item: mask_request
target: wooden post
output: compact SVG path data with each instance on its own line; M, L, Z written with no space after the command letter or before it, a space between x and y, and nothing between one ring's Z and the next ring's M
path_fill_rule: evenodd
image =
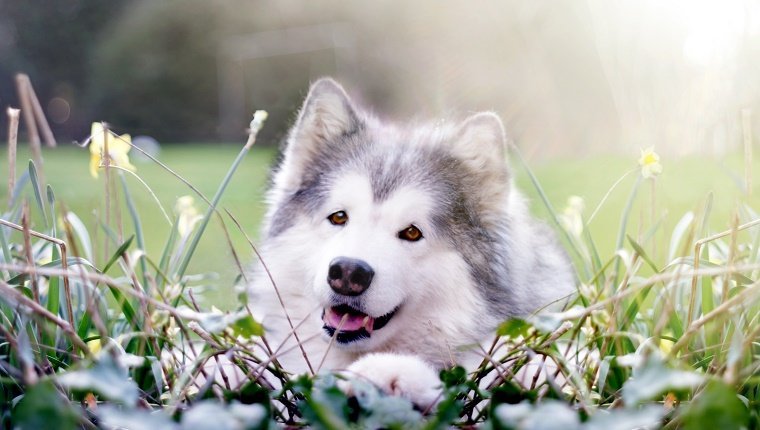
M34 116L28 89L26 82L26 75L22 74L17 74L15 77L17 91L25 124L27 130L29 142L33 149L40 147L40 139Z
M24 74L18 73L15 78L21 106L21 112L23 116L29 136L29 143L42 187L46 184L41 149L41 143L33 109L31 90L28 76Z
M41 130L43 139L48 147L56 147L56 141L53 134L40 103L34 90L28 75L23 75L26 82L28 92L28 96L31 102L32 107L34 110L35 119Z

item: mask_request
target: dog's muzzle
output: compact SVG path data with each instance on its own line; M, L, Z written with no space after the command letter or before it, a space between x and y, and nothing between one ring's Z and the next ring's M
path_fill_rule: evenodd
M323 329L330 337L334 337L338 343L348 343L371 337L373 332L384 327L395 314L398 308L384 315L377 317L371 316L342 301L359 302L359 297L369 288L374 276L374 271L368 263L362 260L345 257L338 257L330 262L327 279L328 284L337 295L335 304L324 309L322 319L324 324Z

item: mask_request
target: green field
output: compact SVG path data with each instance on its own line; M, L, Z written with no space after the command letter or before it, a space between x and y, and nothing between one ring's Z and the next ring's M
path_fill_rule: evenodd
M727 229L739 202L748 201L742 190L743 162L738 156L718 160L706 157L663 158L664 173L654 182L645 181L640 188L628 227L630 236L639 237L647 233L638 229L640 225L653 226L652 218L661 223L658 232L670 232L677 221L688 211L701 208L711 192L714 199L710 222L713 231ZM614 156L599 156L573 160L527 161L557 211L561 212L569 196L578 195L586 201L584 215L588 217L614 183L623 175L637 166L636 155L630 157ZM104 180L92 178L88 173L89 151L72 146L44 150L44 173L60 202L80 217L93 235L102 235L93 239L97 244L104 240L102 230L95 228L103 212ZM255 239L265 206L263 200L268 170L276 155L274 148L254 147L237 171L219 206L232 213L242 225L246 233ZM176 144L164 146L159 159L211 198L239 150L237 145ZM232 295L228 294L237 272L231 252L218 221L213 220L191 264L189 273L219 275L205 283L211 288L204 295L209 302L226 308L232 303ZM609 255L614 249L622 212L638 174L634 172L626 177L612 192L589 226L601 255ZM139 181L127 174L127 180L142 220L148 255L158 259L170 232L170 227L154 200ZM137 164L137 173L153 190L170 216L177 197L194 194L185 184L153 162ZM518 184L529 198L535 215L547 218L545 207L520 162L512 160ZM253 254L243 235L227 217L225 221L235 249L244 263L252 261ZM657 236L649 249L656 254L666 251L669 240L663 233ZM24 170L30 154L22 149L18 156L18 170ZM121 219L125 231L132 231L131 221L122 205ZM7 173L7 155L4 149L0 158L2 177ZM196 196L196 204L202 214L206 204ZM7 189L0 189L0 201L7 201ZM749 204L757 208L759 189ZM760 162L755 162L753 171L760 172ZM98 255L99 261L105 260L105 255Z

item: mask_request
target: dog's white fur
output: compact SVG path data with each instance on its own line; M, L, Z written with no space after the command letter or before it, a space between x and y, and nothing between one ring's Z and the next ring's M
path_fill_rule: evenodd
M337 370L367 378L387 392L405 396L424 409L434 402L438 393L437 368L478 362L478 355L467 351L489 337L494 327L506 317L491 312L485 296L477 287L462 252L433 223L437 203L425 187L411 183L397 187L383 200L374 199L372 183L361 165L345 165L335 172L318 172L329 177L330 189L313 214L305 212L287 213L289 227L276 234L268 234L284 214L281 208L304 187L304 178L329 143L345 137L359 120L367 133L388 153L387 166L376 166L380 171L394 168L391 161L400 159L412 164L418 153L409 148L430 146L443 148L468 169L483 175L478 187L470 190L484 228L496 226L507 213L513 228L508 236L500 235L505 247L517 251L508 256L514 289L510 290L511 301L526 314L569 293L573 281L561 251L541 253L532 248L549 246L544 231L532 223L523 197L512 187L506 164L506 142L501 121L492 113L475 114L463 123L415 127L408 131L382 123L355 108L339 85L326 79L314 84L284 149L284 159L273 178L261 249L263 264L257 267L251 286L251 305L255 315L261 320L284 368L294 372ZM348 256L368 262L376 272L371 286L361 297L364 312L377 318L399 308L386 327L373 332L369 339L338 346L323 333L322 311L336 298L326 281L329 264L337 256ZM398 239L397 233L412 224L424 233L424 240L412 243ZM336 211L346 211L351 219L346 226L331 225L325 218ZM543 271L557 271L536 277L539 264Z

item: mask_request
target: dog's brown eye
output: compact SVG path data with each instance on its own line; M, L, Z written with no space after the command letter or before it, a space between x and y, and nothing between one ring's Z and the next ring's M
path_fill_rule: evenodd
M329 215L327 219L334 225L345 225L348 220L348 216L346 212L344 211L338 211Z
M422 232L414 225L410 225L410 226L406 228L398 233L398 237L403 240L414 242L419 240L423 238Z

